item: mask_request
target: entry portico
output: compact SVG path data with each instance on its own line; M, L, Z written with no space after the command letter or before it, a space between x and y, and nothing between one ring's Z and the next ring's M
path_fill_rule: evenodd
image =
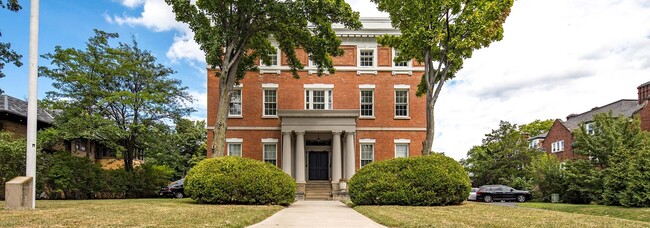
M356 131L356 120L359 114L359 110L278 110L278 115L281 119L282 145L282 170L296 179L297 187L297 193L299 197L304 196L306 183L310 180L325 180L330 181L334 194L346 189L345 181L349 180L355 173L355 146L354 139Z

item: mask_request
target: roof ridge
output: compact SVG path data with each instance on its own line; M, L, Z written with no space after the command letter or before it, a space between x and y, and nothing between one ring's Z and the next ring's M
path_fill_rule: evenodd
M638 102L638 99L620 99L602 106L597 106L587 111L577 114L570 114L567 118L568 121L570 115L571 119L572 118L586 114L593 111L597 109L601 109L608 106L613 105L620 102L627 101L634 101Z

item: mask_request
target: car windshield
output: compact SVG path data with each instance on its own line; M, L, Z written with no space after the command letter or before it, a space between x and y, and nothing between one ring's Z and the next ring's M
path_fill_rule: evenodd
M480 189L477 188L471 188L471 192L476 192Z
M182 179L175 181L168 185L168 187L171 187L183 185L183 183L184 179Z

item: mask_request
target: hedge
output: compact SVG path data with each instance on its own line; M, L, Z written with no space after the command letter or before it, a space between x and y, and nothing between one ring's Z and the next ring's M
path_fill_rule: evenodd
M408 158L400 158L370 163L358 171L349 181L349 193L352 202L358 205L405 205L422 206L445 205L456 205L462 203L467 197L471 187L469 178L463 167L453 159L440 154L432 154L432 155Z
M206 159L199 163L189 171L184 183L185 187L185 192L195 200L201 203L222 204L250 204L263 205L267 204L290 205L295 199L296 185L292 177L291 177L272 164L252 159L230 156L226 157Z

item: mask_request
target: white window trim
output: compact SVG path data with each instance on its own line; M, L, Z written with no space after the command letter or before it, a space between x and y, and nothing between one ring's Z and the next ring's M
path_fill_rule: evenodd
M375 97L374 84L372 89L360 89L359 92L360 96L359 105L360 109L359 110L359 118L374 118L375 116ZM366 116L362 115L362 111L361 107L362 103L361 104L362 98L362 92L365 91L371 91L372 93L372 115L368 116Z
M410 157L410 141L409 139L409 143L404 143L402 142L398 143L394 143L394 158L398 158L397 155L397 146L400 145L406 145L407 150L406 152L406 156L407 158Z
M394 143L397 144L410 144L411 142L411 140L409 139L394 139Z
M372 47L365 46L357 46L357 67L362 68L375 68L378 66L377 62L377 48L376 46ZM372 50L373 52L373 66L361 66L361 51L365 51L366 50ZM376 75L376 71L374 71L375 73Z
M278 96L278 85L276 84L269 84L272 86L266 86L268 87L263 86L266 84L263 84L262 95L262 118L277 118L278 102L279 101ZM265 107L266 99L266 95L265 91L267 91L268 90L273 90L275 91L276 101L275 99L276 109L276 115L266 115L266 105Z
M322 110L332 110L334 109L334 105L333 98L334 98L333 93L333 89L328 88L323 88L325 89L318 88L312 89L306 88L304 91L303 96L304 110L320 110L322 109L315 109L313 108L314 100L313 91L324 91L324 102L325 108L323 109ZM306 100L305 93L308 93L306 92L310 92L309 101ZM330 102L332 104L331 108L327 107ZM329 95L331 95L331 101L330 99L329 101L330 97ZM309 105L309 107L306 106ZM332 87L333 88L333 84Z
M376 143L376 140L372 138L361 138L360 140L359 138L359 143L364 144L372 144Z
M234 91L239 91L240 95L240 102L241 110L240 115L231 115L230 113L230 109L228 112L228 118L243 118L243 106L244 108L243 101L243 93L242 88L243 90L243 84L240 83L237 87L237 84L233 90ZM230 105L230 100L229 103Z
M393 108L393 115L395 119L410 119L410 89L398 88L396 87L399 85L395 85L396 88L395 89L393 93L394 97ZM397 98L396 93L399 91L406 91L406 115L404 116L397 116L396 108L397 104Z
M334 84L305 84L303 85L304 89L312 89L310 90L317 89L332 89L334 88Z
M395 48L392 48L391 52L392 56L391 60L392 64L392 67L397 68L411 68L412 66L412 61L404 61L407 62L407 66L395 66L396 62L394 60L396 56L397 58ZM393 75L395 74L394 72Z
M264 143L278 143L279 141L278 139L272 138L265 138L261 139L261 142Z
M551 152L554 153L563 152L564 150L564 140L557 140L551 144Z
M226 143L243 143L243 139L241 138L226 138Z
M279 88L279 85L275 83L263 83L262 86L263 89L275 89Z
M275 162L276 167L278 164L278 146L277 139L271 139L276 141L274 142L264 142L265 139L262 139L262 153L263 157L262 161L265 162L266 162L267 158L266 155L265 146L268 145L275 145Z
M241 145L240 146L240 156L237 157L243 157L243 143L241 142L230 142L232 143L227 143L227 156L231 156L230 145L237 144Z
M360 148L359 146L359 167L363 167L362 164L363 159L362 151L363 145L372 145L372 158L370 163L376 162L375 161L375 143L373 138L372 141L373 142L364 142L359 144Z
M408 84L396 84L395 86L394 84L394 89L410 89L410 85Z
M361 84L357 87L359 87L359 89L375 89L375 84Z
M264 67L270 67L268 68L276 67L280 67L281 65L281 49L280 51L279 47L275 47L276 51L276 57L277 65L265 65L262 60L260 63L261 63L260 65Z

